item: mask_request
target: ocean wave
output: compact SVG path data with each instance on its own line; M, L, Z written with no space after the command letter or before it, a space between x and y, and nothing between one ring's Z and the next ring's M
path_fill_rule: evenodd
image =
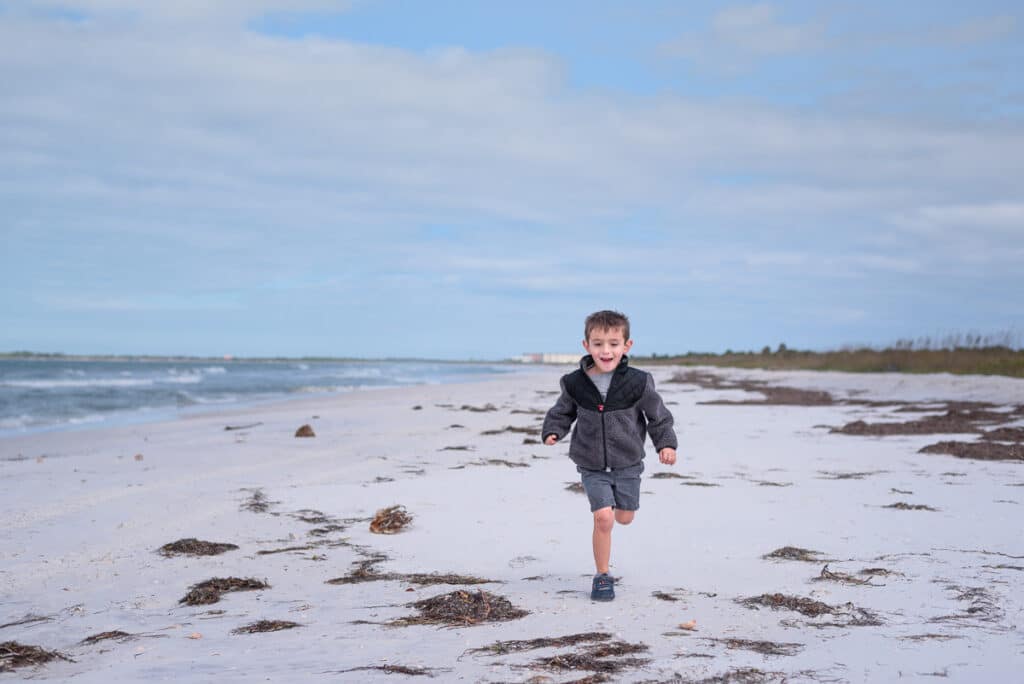
M240 397L232 394L214 397L212 396L201 396L182 391L177 391L175 395L176 402L179 407L197 405L229 404L239 401Z
M11 416L0 419L0 430L16 430L28 427L38 423L38 420L32 416L27 414L23 414L16 416Z
M208 367L204 367L200 369L201 373L212 375L218 375L227 373L227 369L222 366L210 366Z
M374 367L357 367L355 368L348 368L338 369L330 373L330 377L348 379L362 379L377 378L385 376L381 368Z
M180 384L197 384L203 382L203 376L200 374L184 374L182 375L173 375L167 378L157 378L155 381L159 383Z
M103 387L129 387L150 386L155 383L152 379L97 378L93 379L72 380L68 379L8 380L0 381L0 386L25 389L49 389Z
M287 392L301 394L319 394L328 393L349 391L355 388L355 385L309 385L291 388Z

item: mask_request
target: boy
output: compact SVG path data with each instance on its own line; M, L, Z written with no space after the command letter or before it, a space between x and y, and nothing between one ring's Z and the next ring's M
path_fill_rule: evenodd
M649 373L629 367L627 353L632 345L628 318L619 312L606 310L593 313L586 318L583 345L588 354L581 359L579 369L560 378L561 394L556 403L546 414L541 436L546 445L553 445L567 434L574 421L569 456L576 465L589 500L594 521L592 542L596 569L591 596L592 600L607 601L614 599L614 579L608 574L612 531L615 522L626 525L632 522L639 507L640 476L643 471L644 443L648 432L663 464L673 465L676 460L677 439L673 429L673 418L656 391L653 379Z

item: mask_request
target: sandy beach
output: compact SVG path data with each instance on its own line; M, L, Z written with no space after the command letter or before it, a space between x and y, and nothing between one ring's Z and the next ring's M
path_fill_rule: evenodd
M922 376L652 368L660 392L675 415L681 457L675 468L659 464L650 443L638 520L613 532L612 573L619 579L614 603L591 603L591 517L565 444L543 447L537 430L565 368L548 368L483 382L360 391L197 415L168 422L8 437L0 441L0 642L58 653L50 662L20 666L0 650L0 680L109 681L234 681L701 682L1015 681L1024 665L1024 458L1024 381L995 377L934 375ZM238 546L210 556L159 550L183 538ZM396 505L412 519L389 535L370 531L376 512ZM432 608L456 609L461 601L473 610L447 624ZM301 425L310 425L316 437L295 437Z

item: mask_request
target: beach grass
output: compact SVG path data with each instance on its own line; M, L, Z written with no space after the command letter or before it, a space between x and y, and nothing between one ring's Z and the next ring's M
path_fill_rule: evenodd
M937 373L999 375L1019 378L1024 376L1024 350L1001 344L993 345L981 338L975 345L972 338L949 346L929 340L899 343L882 349L868 348L848 348L832 351L816 351L789 349L783 343L773 350L767 347L758 352L727 350L721 354L692 352L682 355L656 355L636 358L646 364L728 367L773 370L809 370L869 373L895 372L902 373Z

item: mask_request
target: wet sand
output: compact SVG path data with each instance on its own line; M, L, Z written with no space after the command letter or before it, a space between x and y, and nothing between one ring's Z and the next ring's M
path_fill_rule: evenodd
M1018 457L1024 417L1024 381L1003 378L702 370L701 378L673 368L653 368L660 390L676 417L681 461L670 469L650 451L637 520L613 532L612 574L619 578L615 602L591 603L590 515L564 444L543 447L536 432L563 369L547 368L531 374L481 383L356 392L127 427L0 439L0 670L0 679L229 681L321 679L326 681L627 682L884 681L941 677L946 681L1013 681L1024 663L1024 542L1020 522L1024 500L1024 463ZM63 655L40 665L14 657L16 646ZM976 445L932 453L921 449L949 442ZM294 436L307 423L316 437Z

